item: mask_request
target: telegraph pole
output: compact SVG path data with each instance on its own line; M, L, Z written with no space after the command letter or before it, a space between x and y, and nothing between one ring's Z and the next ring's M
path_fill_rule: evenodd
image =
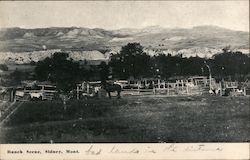
M208 69L209 73L209 89L211 92L212 88L212 86L211 88L212 84L212 78L210 66L205 62L207 61L204 61L204 63Z

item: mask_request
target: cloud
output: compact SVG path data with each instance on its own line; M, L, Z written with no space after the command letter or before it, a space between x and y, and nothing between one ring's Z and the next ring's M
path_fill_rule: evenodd
M29 1L19 1L15 2L7 1L0 1L0 27L23 27L30 28L55 27L68 27L72 26L96 28L114 29L123 28L141 28L147 26L158 25L164 27L180 27L184 28L202 25L215 25L231 29L249 31L249 1L179 1L108 1L75 1L71 2L67 1L41 1L37 2Z

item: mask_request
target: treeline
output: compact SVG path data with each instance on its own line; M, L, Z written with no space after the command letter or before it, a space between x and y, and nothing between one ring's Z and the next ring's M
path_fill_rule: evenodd
M240 52L233 52L227 48L223 49L221 53L214 55L211 59L207 59L198 57L183 58L182 55L174 56L162 54L155 56L151 57L143 52L143 47L138 43L130 43L122 48L120 54L112 56L109 66L112 68L112 73L115 78L120 78L124 79L131 77L137 78L150 77L160 77L163 79L167 79L174 76L183 76L204 75L209 76L209 68L213 77L217 79L227 79L244 80L241 78L248 78L246 77L250 72L249 65L250 57Z
M69 58L67 53L56 53L51 57L37 63L35 70L36 79L41 81L48 80L56 83L59 88L66 91L74 88L76 83L85 80L96 80L119 79L127 79L132 77L136 79L145 78L157 78L166 79L177 76L187 76L200 75L209 76L209 69L210 69L212 76L219 80L223 78L227 79L244 81L250 74L249 65L250 57L240 52L233 52L228 49L224 49L221 53L214 56L210 59L195 57L185 58L180 55L176 56L166 55L161 54L156 56L151 57L143 51L143 47L138 43L130 43L122 47L120 54L113 55L109 63L102 62L99 66L89 66L81 65Z

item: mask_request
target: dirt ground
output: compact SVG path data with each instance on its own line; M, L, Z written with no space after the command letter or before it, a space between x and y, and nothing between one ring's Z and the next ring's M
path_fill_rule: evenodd
M65 106L60 101L46 102L26 102L22 104L16 103L19 107L1 127L0 143L54 143L71 142L75 143L80 142L179 142L183 143L196 142L250 142L250 112L249 97L231 97L209 96L184 96L174 97L146 96L142 97L138 96L127 96L120 99L113 98L111 99L90 99L78 101L73 101L67 102Z

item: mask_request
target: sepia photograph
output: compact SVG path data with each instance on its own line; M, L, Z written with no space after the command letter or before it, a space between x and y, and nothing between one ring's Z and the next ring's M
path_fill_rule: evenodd
M232 1L71 1L0 1L0 144L31 144L94 143L155 143L159 144L192 143L250 143L250 89L249 14L249 0ZM93 146L86 150L97 155L100 151L92 152ZM123 152L114 147L109 152ZM197 150L206 150L204 146L200 145ZM13 149L8 152L13 153L20 152ZM130 153L140 152L134 149ZM169 150L175 148L170 144ZM222 149L218 147L217 151Z

